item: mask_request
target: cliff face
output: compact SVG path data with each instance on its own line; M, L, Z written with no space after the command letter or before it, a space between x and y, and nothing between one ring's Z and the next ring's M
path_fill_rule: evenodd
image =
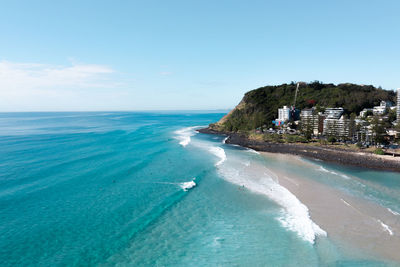
M247 92L240 103L229 113L216 123L210 125L210 129L218 131L229 132L236 132L242 130L250 130L265 125L270 126L272 121L277 117L277 109L285 105L289 106L293 104L296 86L295 83L272 86L266 86ZM321 107L343 107L347 114L355 113L358 114L363 108L370 108L379 104L381 100L386 100L394 102L396 98L394 91L389 91L374 87L370 85L358 85L349 83L336 85L332 84L324 84L317 81L312 83L301 83L296 103L296 107L301 109L312 106Z

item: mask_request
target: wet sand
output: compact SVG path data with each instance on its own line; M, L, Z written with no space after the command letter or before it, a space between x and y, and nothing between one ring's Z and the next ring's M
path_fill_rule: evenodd
M371 255L371 258L377 258L383 260L390 260L400 263L400 215L395 215L383 207L370 201L353 196L339 190L313 180L299 176L297 177L289 176L280 170L272 170L276 175L279 183L286 188L292 193L304 204L309 208L311 219L327 232L329 238L337 244L342 244L341 251L346 252L348 247L352 248L351 251L357 250L364 255ZM310 167L316 167L310 163L306 163L296 156L280 154L274 154L262 152L263 155L278 157L286 161L299 165L310 164Z

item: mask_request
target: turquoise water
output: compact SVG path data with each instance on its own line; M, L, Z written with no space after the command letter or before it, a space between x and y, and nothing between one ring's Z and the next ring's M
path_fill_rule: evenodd
M344 257L334 244L300 211L299 216L290 216L290 210L298 208L288 193L273 183L256 182L245 188L240 185L249 174L241 170L254 162L261 162L271 167L288 166L281 162L265 159L250 150L224 144L223 137L196 134L191 127L206 125L219 119L224 114L212 113L161 113L95 112L87 113L0 113L0 266L385 266L383 261ZM300 169L309 176L321 180L320 167L332 172L328 184L379 203L395 212L400 212L400 183L398 174L346 168L313 161L316 169ZM185 188L191 180L197 185L192 188ZM351 177L344 180L338 173ZM300 171L293 166L293 172Z

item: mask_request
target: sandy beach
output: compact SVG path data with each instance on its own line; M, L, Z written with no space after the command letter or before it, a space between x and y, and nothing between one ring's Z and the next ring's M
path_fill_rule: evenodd
M400 215L394 214L384 207L370 201L353 196L332 187L304 177L291 175L289 178L284 171L271 170L276 174L278 182L292 193L304 204L309 208L309 212L312 220L327 232L329 238L333 240L336 244L341 244L341 249L345 254L349 247L351 252L358 251L364 255L371 255L372 257L394 261L400 263ZM278 157L279 159L289 161L294 164L310 164L300 159L299 157L291 155L261 152L263 155L269 157Z

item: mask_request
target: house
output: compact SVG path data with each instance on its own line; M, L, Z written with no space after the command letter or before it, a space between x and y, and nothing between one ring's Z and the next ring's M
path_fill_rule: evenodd
M386 114L388 109L392 106L392 103L389 101L381 101L379 106L377 106L373 107L373 115L382 115Z
M360 112L359 116L362 117L366 117L368 113L373 113L373 109L371 108L365 108L361 111Z

